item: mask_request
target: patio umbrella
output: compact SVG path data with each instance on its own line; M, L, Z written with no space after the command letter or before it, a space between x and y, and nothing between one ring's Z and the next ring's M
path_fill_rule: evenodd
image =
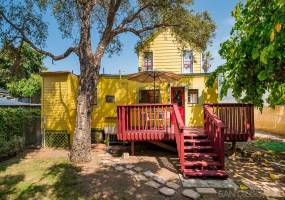
M131 74L128 76L128 80L137 81L137 82L146 83L152 83L153 81L154 87L154 104L155 102L155 83L157 82L161 82L176 81L180 79L181 78L180 75L175 74L175 73L164 71L142 71L144 72L140 72L133 74Z

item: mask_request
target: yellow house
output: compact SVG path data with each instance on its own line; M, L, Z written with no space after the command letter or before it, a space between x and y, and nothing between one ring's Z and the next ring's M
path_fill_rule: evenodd
M192 127L203 126L203 103L216 103L218 98L216 83L213 88L207 88L205 84L208 74L202 73L202 54L201 50L185 45L179 44L171 32L166 30L155 34L152 38L146 41L138 50L138 67L139 71L146 71L150 70L159 71L169 71L181 75L181 80L167 83L158 83L154 92L152 83L140 83L128 80L128 75L102 74L101 73L97 87L97 98L94 104L92 123L92 129L102 129L107 126L116 126L117 105L148 103L154 103L154 98L157 103L176 103L180 108L183 120L187 126ZM78 77L70 72L46 72L42 74L43 79L42 100L42 127L45 132L45 142L50 143L49 134L58 135L58 140L62 140L63 134L70 139L73 133L75 124L76 102L76 97L78 81Z

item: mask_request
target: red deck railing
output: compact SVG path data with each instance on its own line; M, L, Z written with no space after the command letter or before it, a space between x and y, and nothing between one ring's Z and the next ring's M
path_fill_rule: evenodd
M216 153L218 157L217 158L220 163L221 163L222 169L224 168L224 133L225 127L224 123L220 120L214 112L212 107L208 105L204 105L204 128L205 134L207 134L210 141L213 147L214 151L214 153Z
M172 121L173 112L173 108L172 104L138 104L134 105L122 105L117 107L118 121L118 131L117 135L119 140L131 141L154 140L174 140L175 138L174 131L174 127L171 121Z
M221 103L217 104L207 104L207 106L210 106L217 117L219 119L225 124L224 134L225 138L224 136L225 141L246 141L250 139L253 139L254 135L254 108L253 104L228 103L220 104Z
M177 149L180 165L181 171L183 172L185 167L184 162L185 164L184 147L184 129L186 128L183 121L179 110L177 105L173 105L174 115L172 119L173 119L172 121L174 125L174 130L176 143Z

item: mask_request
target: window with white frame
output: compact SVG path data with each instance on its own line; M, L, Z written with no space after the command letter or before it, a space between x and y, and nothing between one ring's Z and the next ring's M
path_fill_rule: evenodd
M188 92L188 103L193 104L197 104L199 103L198 96L198 89L189 89Z
M182 67L182 73L193 73L193 59L194 61L193 51L191 50L184 50L183 52Z
M153 70L153 52L149 51L150 52L144 52L144 71L148 71Z

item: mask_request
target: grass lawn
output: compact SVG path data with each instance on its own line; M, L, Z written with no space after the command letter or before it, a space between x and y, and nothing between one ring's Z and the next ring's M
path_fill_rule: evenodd
M285 153L285 143L281 141L264 140L257 140L253 142L254 145L258 147L262 148L268 151L270 151L274 153Z
M80 190L78 178L79 177L78 173L79 169L71 165L67 159L63 157L54 157L56 158L42 159L25 159L15 158L3 163L0 163L0 199L70 199L81 199L82 193Z

